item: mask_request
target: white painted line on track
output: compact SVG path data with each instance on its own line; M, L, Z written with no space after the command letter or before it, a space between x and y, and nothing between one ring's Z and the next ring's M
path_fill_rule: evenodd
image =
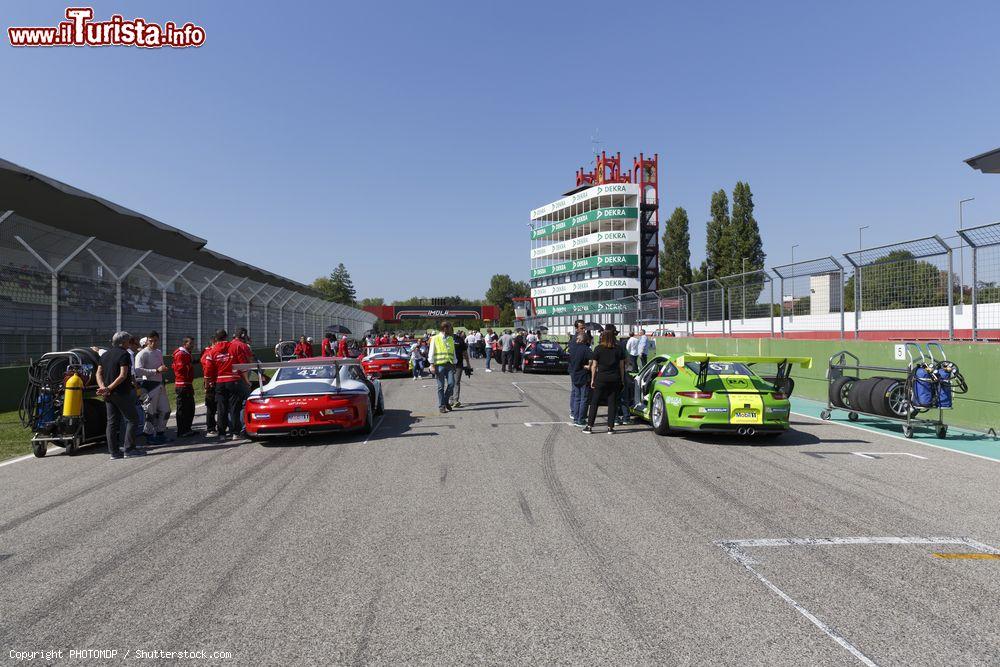
M927 460L927 457L922 456L907 452L851 452L855 455L864 458L874 460L884 456L907 456L922 460Z
M752 574L770 590L776 594L834 641L853 655L863 664L869 667L878 667L878 664L845 638L752 567L757 563L742 549L754 547L821 546L832 545L885 545L889 544L904 545L961 544L992 554L1000 554L1000 550L968 538L930 537L863 536L859 537L774 538L730 540L717 542L727 553L734 560Z
M818 422L856 429L872 435L888 437L903 441L907 443L921 445L993 462L994 463L1000 463L997 459L928 442L916 438L908 439L903 436L890 433L886 433L839 421L824 420L805 414L796 412L790 413Z
M374 426L371 433L368 434L368 435L362 444L367 444L371 438L376 432L379 427L385 418L383 414L378 420Z
M529 428L538 425L547 425L560 424L573 425L572 422L562 421L542 421L538 422L524 422L524 425Z
M34 454L29 454L2 462L0 465L2 467L10 465L35 458ZM54 446L47 451L47 454L56 453L62 453L66 451L63 447Z

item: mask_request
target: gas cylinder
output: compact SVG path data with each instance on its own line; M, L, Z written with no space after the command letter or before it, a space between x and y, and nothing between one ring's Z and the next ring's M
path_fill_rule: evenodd
M83 403L83 393L84 381L78 373L75 373L65 381L64 386L65 387L62 417L80 417L82 413Z

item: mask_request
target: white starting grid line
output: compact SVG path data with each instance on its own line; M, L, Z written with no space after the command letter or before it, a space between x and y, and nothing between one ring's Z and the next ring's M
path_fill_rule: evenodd
M922 456L907 452L850 452L854 455L867 459L874 460L884 456L907 456L922 460L927 460L927 457Z
M867 545L962 545L991 554L1000 554L999 549L968 538L938 537L929 537L865 536L859 537L772 538L758 539L728 540L717 542L733 559L834 641L853 655L863 664L869 667L878 667L877 663L844 637L782 590L754 568L757 562L743 550L758 547L822 546Z

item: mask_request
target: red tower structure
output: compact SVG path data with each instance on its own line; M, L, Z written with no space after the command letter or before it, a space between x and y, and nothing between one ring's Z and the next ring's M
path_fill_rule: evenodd
M659 234L658 199L658 153L650 158L641 153L639 157L633 159L633 168L630 173L634 182L640 186L640 243L639 250L641 293L656 291L658 286Z

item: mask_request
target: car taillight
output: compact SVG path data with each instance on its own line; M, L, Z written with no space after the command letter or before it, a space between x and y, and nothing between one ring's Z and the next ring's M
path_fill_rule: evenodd
M261 399L262 398L252 398L247 401L252 405L264 405L268 403L269 399L265 398Z
M772 398L776 400L787 400L788 396L786 393L778 391L771 394Z
M678 391L677 395L686 397L688 398L705 400L710 399L714 396L712 392L699 391Z

